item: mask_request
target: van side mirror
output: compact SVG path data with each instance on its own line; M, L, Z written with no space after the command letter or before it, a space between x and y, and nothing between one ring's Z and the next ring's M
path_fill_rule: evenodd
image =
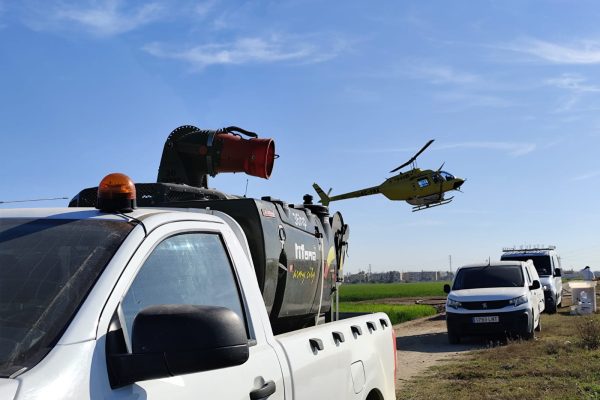
M560 277L562 276L562 272L560 268L555 268L555 271L554 276L556 277Z
M541 287L540 281L538 280L534 280L531 286L529 286L529 290L533 290L540 289Z
M448 294L449 292L450 294L451 289L449 284L445 284L443 288L444 292Z
M117 388L139 381L162 378L197 372L212 370L244 364L249 358L248 338L244 324L238 315L229 309L221 307L193 305L158 305L143 309L134 319L132 333L132 353L116 354L107 354L111 387Z

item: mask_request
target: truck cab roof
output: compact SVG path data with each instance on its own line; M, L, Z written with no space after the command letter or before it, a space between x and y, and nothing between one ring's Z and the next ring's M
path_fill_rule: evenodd
M507 261L493 261L489 263L474 263L465 265L460 267L459 269L472 268L478 268L486 266L495 267L499 266L520 265L522 261L515 261L509 260Z
M18 208L0 210L0 218L24 218L57 219L77 220L88 219L97 219L129 222L137 220L143 222L146 228L150 230L166 222L170 222L184 220L194 220L218 223L222 223L222 213L209 210L197 209L177 209L173 208L167 209L139 208L125 214L121 213L106 213L93 208Z

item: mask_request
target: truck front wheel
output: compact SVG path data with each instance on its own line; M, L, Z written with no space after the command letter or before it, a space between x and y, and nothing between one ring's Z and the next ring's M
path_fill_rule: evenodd
M532 311L531 322L529 325L529 320L525 326L523 338L525 340L530 340L534 338L534 323L535 323L534 319L533 310Z
M454 330L450 329L448 329L448 340L449 344L459 344L460 342L460 336Z

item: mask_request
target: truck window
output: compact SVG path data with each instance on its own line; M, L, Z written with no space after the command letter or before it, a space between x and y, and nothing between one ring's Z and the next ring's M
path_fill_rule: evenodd
M226 307L237 313L244 322L245 320L237 282L231 263L220 236L212 233L186 233L167 238L156 247L145 261L121 303L128 337L130 343L133 321L138 312L145 308L153 305L172 304L212 305Z
M488 266L464 268L459 270L455 279L452 290L501 287L520 287L524 285L524 279L521 266L511 265L509 266Z
M548 255L520 255L506 254L501 257L502 262L503 261L511 260L516 261L523 261L532 260L535 268L539 276L548 276L552 274L551 257Z
M533 282L531 276L530 277L529 267L525 267L525 269L527 280L527 285L530 286L531 286Z
M0 376L7 377L20 370L33 367L50 351L59 339L95 282L134 225L124 221L89 219L74 220L48 218L40 219L0 218Z

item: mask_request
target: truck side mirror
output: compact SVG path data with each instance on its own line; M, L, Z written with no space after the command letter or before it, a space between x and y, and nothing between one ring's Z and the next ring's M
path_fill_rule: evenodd
M529 286L529 290L535 290L541 288L541 285L539 280L534 280L531 286Z
M560 277L562 276L562 272L560 268L555 268L555 271L554 276L556 277Z
M450 294L451 289L449 284L445 284L443 288L444 292L448 294L449 292Z
M158 305L143 309L134 319L132 333L132 354L108 354L109 374L112 388L118 388L139 381L155 379L240 365L246 362L249 357L248 339L245 327L239 316L231 310L221 307L193 305Z

